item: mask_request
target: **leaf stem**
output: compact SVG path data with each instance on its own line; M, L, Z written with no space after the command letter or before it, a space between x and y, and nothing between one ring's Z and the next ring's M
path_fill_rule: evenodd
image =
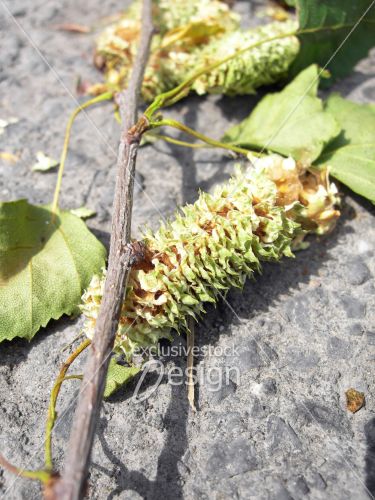
M78 375L65 376L68 370L74 361L91 343L90 339L85 339L67 359L62 366L52 389L51 393L46 426L45 437L45 466L48 471L53 471L52 450L52 432L57 418L56 405L61 386L64 380L75 378L83 378Z
M52 474L50 472L43 470L38 470L34 471L22 469L17 467L13 465L9 462L0 454L0 466L17 476L19 476L34 480L38 480L43 483L47 483L51 478Z
M77 115L83 110L90 106L113 98L113 92L105 92L85 102L79 106L74 110L69 118L66 129L63 147L61 155L58 173L54 195L52 205L52 220L54 220L58 206L58 202L62 181L63 174L68 150L72 126Z
M203 144L195 143L191 143L179 140L163 134L151 133L149 132L145 134L146 138L148 136L153 138L157 140L163 140L166 142L185 147L187 147L196 149L209 148L213 147L205 143Z
M155 128L161 126L170 126L181 131L186 133L194 137L211 146L216 147L235 152L241 154L246 155L251 152L254 156L258 157L262 155L258 152L253 151L233 145L224 143L210 138L206 136L175 120L168 118L163 118L154 122L150 122L150 127Z

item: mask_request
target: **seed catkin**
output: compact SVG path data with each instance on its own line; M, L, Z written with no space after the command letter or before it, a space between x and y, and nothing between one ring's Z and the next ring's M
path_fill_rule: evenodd
M329 183L327 172L307 170L290 158L285 159L277 155L271 155L250 162L245 166L237 167L235 174L228 183L217 186L212 194L201 192L196 202L181 209L172 221L162 224L156 232L147 231L142 241L143 255L131 271L116 338L115 351L124 353L130 362L136 349L154 346L162 338L171 338L172 332L186 329L188 317L198 318L204 311L205 304L214 303L232 287L242 288L247 278L260 271L262 261L278 261L283 257L293 257L293 249L302 246L305 235L309 233L323 234L331 230L339 214L336 208L339 201L335 185ZM94 276L89 287L83 295L81 308L85 318L85 334L92 339L104 287L105 270L102 276Z

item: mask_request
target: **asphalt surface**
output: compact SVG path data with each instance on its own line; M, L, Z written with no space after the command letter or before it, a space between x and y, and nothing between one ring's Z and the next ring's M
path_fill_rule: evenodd
M258 280L247 284L242 292L232 292L196 326L196 339L200 352L195 362L201 376L197 388L197 414L189 410L184 382L173 386L172 368L186 369L186 357L164 352L164 377L158 386L156 374L148 373L139 393L151 395L138 404L132 398L136 382L104 404L94 448L88 494L88 498L155 499L362 499L375 495L375 424L374 401L375 314L374 281L375 207L344 190L342 217L334 233L323 239L311 238L311 247L279 265L266 265ZM1 1L0 102L2 119L17 118L18 122L8 126L0 138L1 150L20 155L15 165L0 160L0 199L4 201L26 197L33 203L48 203L52 198L56 174L30 171L38 150L58 159L68 114L82 98L76 94L76 79L96 81L101 77L92 66L93 33L82 35L55 30L54 24L73 22L89 25L119 9L119 2L107 0L31 0ZM67 354L61 350L79 334L83 321L64 318L38 333L31 343L19 340L0 345L0 449L12 463L28 468L39 468L43 462L43 433L49 394L57 368ZM172 214L178 205L195 200L199 188L206 190L227 178L233 168L233 161L219 151L203 150L195 151L158 143L142 148L139 158L134 211L134 235L144 223L156 227L160 220ZM64 208L91 207L98 214L87 224L104 243L108 242L119 130L110 104L96 107L76 122L60 201ZM259 97L239 98L188 98L172 110L172 115L192 127L216 138L249 113ZM353 74L333 89L358 102L375 102L375 54L360 63ZM70 381L63 389L54 441L57 467L61 464L70 429L79 381ZM38 484L0 472L0 493L7 499L33 499L41 496ZM365 393L366 406L353 415L346 408L345 391L352 387ZM253 19L253 3L240 1L238 6L247 20ZM177 338L174 347L183 346L186 340ZM77 363L76 373L83 369L84 358Z

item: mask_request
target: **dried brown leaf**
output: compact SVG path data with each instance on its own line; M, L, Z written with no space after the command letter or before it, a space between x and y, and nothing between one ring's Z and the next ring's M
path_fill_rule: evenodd
M19 160L19 156L10 152L9 152L4 151L0 152L0 160L6 161L6 162L14 164L15 163Z
M355 413L365 406L365 394L356 390L357 389L351 388L346 391L346 404L347 408L350 412Z
M54 25L54 29L62 31L66 31L76 33L87 33L91 32L91 28L88 26L83 25L75 23L64 23L60 24Z

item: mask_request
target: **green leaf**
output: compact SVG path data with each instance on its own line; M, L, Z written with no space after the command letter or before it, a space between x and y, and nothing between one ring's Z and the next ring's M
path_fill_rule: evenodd
M326 145L339 134L341 129L336 121L324 108L322 101L317 96L317 90L319 82L317 65L312 65L299 74L294 80L279 93L269 94L263 98L250 115L238 125L228 130L222 141L233 143L244 147L270 150L286 156L290 155L300 161L312 162L319 156Z
M111 358L107 374L106 385L104 393L104 398L108 398L123 386L129 382L133 377L139 373L141 369L136 367L123 366L116 363L115 358Z
M316 63L323 67L328 63L327 68L332 76L331 81L345 76L350 73L354 65L362 58L366 56L368 52L375 44L375 5L372 0L297 0L297 6L300 30L311 30L307 33L298 35L301 45L300 51L292 65L290 72L291 76L298 74L301 70L312 63ZM366 15L361 19L366 11Z
M92 217L96 215L96 212L88 207L83 206L78 208L70 210L71 213L76 216L84 220Z
M317 161L319 165L328 164L330 168L330 174L335 177L354 191L375 203L375 109L374 105L359 104L346 100L338 95L332 95L327 101L327 109L336 119L342 128L342 132L324 151Z
M89 231L83 221L68 212L59 211L53 223L51 219L52 214L48 207L30 205L26 200L0 203L0 341L21 337L30 340L40 328L46 326L50 319L57 319L64 314L70 314L76 311L84 288L88 286L92 276L105 265L105 248Z
M38 151L36 155L37 161L32 167L32 171L36 171L45 172L50 170L58 166L59 162L51 158L46 155L41 151Z

